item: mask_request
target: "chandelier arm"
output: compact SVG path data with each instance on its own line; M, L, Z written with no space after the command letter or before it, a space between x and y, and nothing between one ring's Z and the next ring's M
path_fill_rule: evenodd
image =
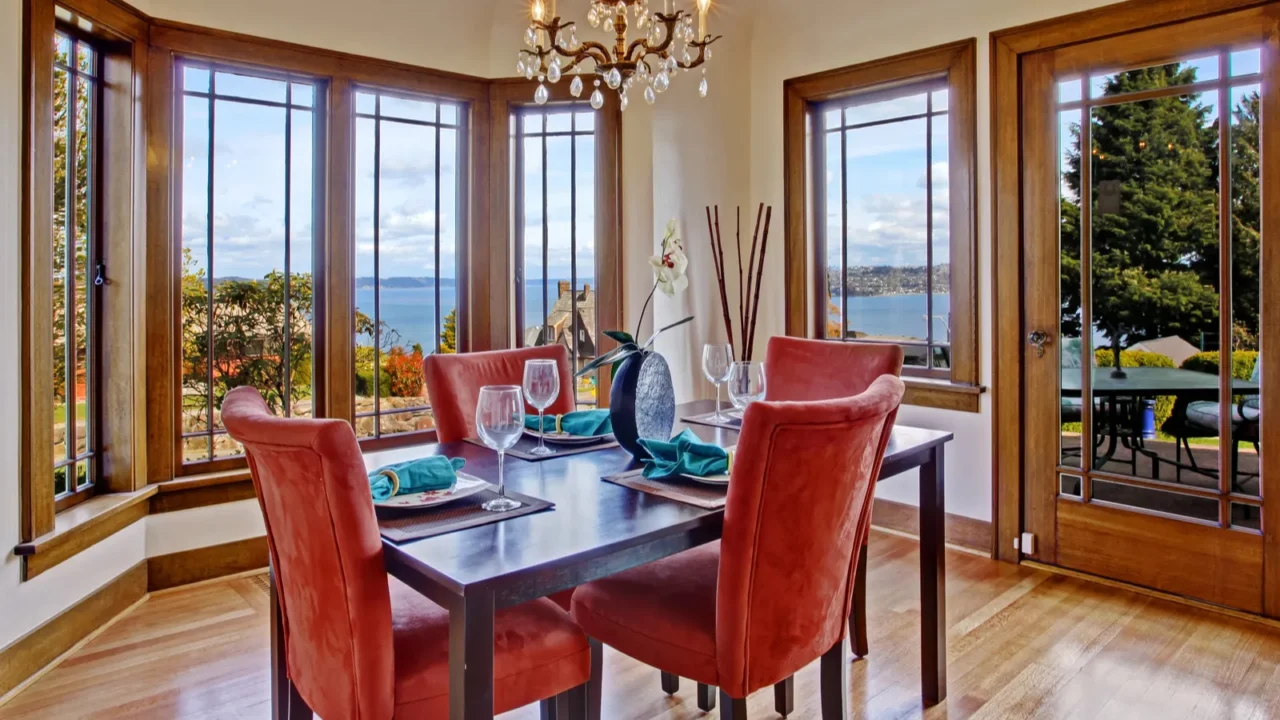
M685 69L691 69L700 66L706 62L706 52L708 47L724 36L716 36L714 37L708 36L706 40L701 42L694 42L690 43L690 47L698 47L698 56L687 64L683 62L677 62L678 67Z
M632 58L634 51L638 48L643 48L644 52L640 53L640 57L652 54L662 55L674 44L675 36L674 28L685 12L678 9L674 15L665 15L661 13L656 13L659 22L666 26L666 33L663 41L657 45L650 45L647 38L640 38L632 42L626 53L626 58L630 61L634 62L640 58Z

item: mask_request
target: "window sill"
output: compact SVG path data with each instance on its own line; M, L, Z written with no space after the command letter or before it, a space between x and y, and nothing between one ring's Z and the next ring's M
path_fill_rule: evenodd
M256 495L248 468L183 477L153 484L156 492L150 501L150 513L156 514L197 508L255 498Z
M23 558L23 580L30 580L89 548L147 515L149 510L148 502L157 492L157 488L150 487L129 493L115 493L96 496L56 515L54 530L30 542L18 545L13 552Z
M949 381L904 376L903 380L906 388L903 404L962 412L975 413L980 412L980 396L987 391L985 386L961 384Z

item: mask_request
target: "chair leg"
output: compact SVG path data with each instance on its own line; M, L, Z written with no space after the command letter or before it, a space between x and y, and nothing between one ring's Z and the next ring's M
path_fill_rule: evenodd
M745 698L741 699L736 699L731 697L722 690L719 691L721 708L720 713L720 720L747 720L747 703Z
M843 648L843 641L837 643L822 656L820 670L822 720L846 720L846 700L848 696L848 677Z
M540 714L540 720L564 720L559 711L563 694L541 700L539 704Z
M289 682L289 701L288 716L289 720L312 720L314 715L312 710L298 692L296 686L291 682Z
M552 698L544 699L540 704L541 720L588 720L590 713L590 706L588 700L590 692L588 683L570 689Z
M697 683L697 707L704 712L710 712L716 708L716 688L702 683Z
M794 675L774 685L775 711L785 718L794 711Z
M590 641L590 674L584 698L585 705L583 717L587 720L601 720L602 716L603 651L602 642L591 637Z
M661 672L661 686L663 691L669 695L675 694L679 689L680 678L677 675L665 672Z
M869 651L866 613L868 550L868 546L865 542L861 547L855 579L855 585L851 612L849 620L850 630L850 642L855 657L865 657Z

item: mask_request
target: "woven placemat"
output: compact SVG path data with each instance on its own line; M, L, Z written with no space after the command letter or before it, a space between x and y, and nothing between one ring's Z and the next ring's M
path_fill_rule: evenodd
M565 445L548 442L546 446L554 452L544 455L533 455L531 451L539 445L537 439L528 435L521 435L515 446L505 451L508 456L532 462L537 462L618 447L619 443L615 440L610 439L583 445ZM488 449L484 442L478 438L468 438L466 442Z
M660 480L654 480L643 477L642 470L635 470L624 473L602 476L602 480L643 492L710 510L723 509L726 504L728 487L711 486L676 478Z
M721 428L736 431L740 431L742 426L742 421L741 417L734 417L726 412L725 414L728 420L723 422L714 420L715 412L681 418L682 422Z
M545 511L554 508L554 503L507 490L507 496L522 503L521 507L507 512L495 513L484 510L482 505L498 496L495 487L445 505L417 510L390 510L382 508L377 509L379 529L382 536L397 543L420 539Z

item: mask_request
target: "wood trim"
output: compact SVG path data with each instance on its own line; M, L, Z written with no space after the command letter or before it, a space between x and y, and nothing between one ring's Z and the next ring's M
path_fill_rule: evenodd
M180 368L175 356L176 335L180 317L175 281L180 271L180 256L169 241L175 225L175 193L170 172L175 165L173 156L175 132L172 96L173 90L174 60L171 51L149 48L146 101L146 142L147 148L145 285L147 404L146 408L147 481L152 484L173 478L179 458L177 435L178 420L174 390L181 387Z
M1258 571L1263 561L1263 537L1253 533L1222 530L1216 527L1113 508L1097 502L1087 504L1072 500L1058 499L1056 512L1059 541L1057 565L1105 577L1131 578L1136 584L1162 591L1192 597L1254 613L1263 613L1263 578ZM1135 554L1133 547L1141 547L1145 551Z
M244 477L236 480L216 484L196 485L184 488L170 488L166 486L184 482L184 480L176 480L155 485L160 491L150 499L149 514L157 514L204 507L256 498L256 491L251 479ZM228 473L227 476L248 475L246 471L242 473Z
M148 500L158 492L153 486L136 492L108 494L94 497L58 515L54 529L49 533L16 547L13 553L23 558L23 580L30 580L86 550L108 537L131 525L148 514Z
M921 384L909 390L904 402L977 413L980 375L979 356L980 329L977 262L976 83L976 40L969 39L785 81L784 86L784 165L785 223L786 333L793 336L819 337L825 310L825 295L819 298L818 254L811 246L809 155L811 147L809 120L814 104L885 89L936 76L946 77L950 93L950 136L951 238L952 352L951 385L972 388L973 392L946 395L939 387Z
M0 651L0 696L3 696L52 663L82 640L115 618L145 597L147 590L147 568L145 563L140 562L91 594Z
M985 391L985 387L974 385L964 385L948 382L905 377L903 379L906 389L903 402L909 405L971 413L980 413L980 397Z
M327 177L327 222L323 252L315 255L319 261L313 270L314 296L324 298L316 322L322 337L324 362L318 375L324 378L320 397L323 417L343 419L354 425L355 408L354 403L354 271L355 185L353 181L355 144L354 87L347 78L335 78L328 87L328 146L326 155Z
M247 539L148 558L146 562L147 589L152 592L254 570L266 569L269 564L268 542L265 535Z
M141 41L144 45L149 38L151 18L144 13L126 4L112 0L58 0L59 4L76 13L92 20L97 27L107 29L121 38L130 41Z
M1265 387L1270 391L1261 393L1262 411L1272 422L1263 421L1266 437L1277 437L1274 427L1280 415L1280 392L1275 392L1274 385L1280 382L1277 372L1280 368L1280 291L1280 245L1274 238L1261 246L1260 287L1273 289L1262 294L1261 321L1261 336L1272 339L1262 343L1262 354L1259 361L1263 363ZM1263 610L1268 616L1280 618L1280 498L1272 497L1272 493L1264 492L1267 498L1262 511L1262 524L1264 532L1263 583ZM1262 117L1280 118L1280 39L1274 31L1268 32L1262 51L1262 65L1265 86L1272 89L1263 95ZM1280 178L1280 147L1274 142L1264 142L1261 149L1260 169L1262 178ZM1261 197L1262 228L1280 227L1280 193L1273 190ZM1273 447L1262 455L1262 478L1271 478L1270 488L1276 487L1276 478L1280 478L1280 451Z
M947 543L979 552L989 556L992 548L993 525L989 522L947 513L945 519L944 539ZM919 538L919 509L915 506L875 497L872 508L872 526Z

